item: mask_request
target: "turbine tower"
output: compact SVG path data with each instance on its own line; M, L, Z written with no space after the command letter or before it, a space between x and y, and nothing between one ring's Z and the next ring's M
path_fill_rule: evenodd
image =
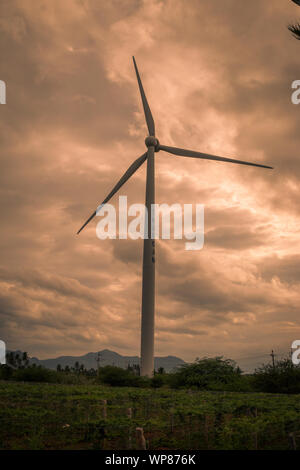
M168 152L177 156L197 158L252 166L271 169L273 168L269 166L239 160L211 155L204 153L167 146L161 144L155 135L155 124L143 87L135 59L133 56L133 61L138 83L149 134L145 140L147 151L137 159L130 166L98 208L107 203L113 196L147 159L146 194L146 203L148 222L148 238L144 237L143 262L142 296L141 335L141 362L140 373L144 376L152 376L154 368L154 326L155 292L155 249L154 230L154 221L151 217L151 207L155 202L154 163L154 157L156 152L163 151ZM83 229L96 215L97 211L94 211L77 233L78 235Z

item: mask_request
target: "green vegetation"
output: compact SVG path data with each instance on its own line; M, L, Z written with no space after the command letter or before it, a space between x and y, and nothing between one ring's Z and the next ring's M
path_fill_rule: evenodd
M298 22L299 23L291 24L288 27L288 28L296 39L300 40L300 23ZM299 6L300 6L300 1L298 0L292 0L293 2Z
M44 384L0 381L0 401L2 405L0 409L0 449L117 449L136 448L135 427L143 427L148 449L290 449L290 433L294 433L296 440L300 429L300 395L282 395L255 393L194 391L185 389L114 387L94 384L78 385Z
M202 390L220 390L243 391L246 387L246 381L244 377L242 377L240 368L236 365L234 361L220 357L208 358L198 359L192 364L186 364L180 367L175 373L170 375L170 384L176 388L185 386L192 387Z
M71 367L57 367L56 371L28 364L27 354L9 358L14 367L0 366L0 449L135 449L137 445L135 435L136 427L143 427L149 449L282 449L295 448L298 438L300 443L300 394L300 367L293 365L288 358L274 364L262 366L253 375L244 375L234 362L221 357L198 359L192 364L185 364L172 373L166 373L162 368L151 378L139 377L137 368L122 369L114 366L107 366L87 371L78 363Z
M151 379L139 376L139 367L129 367L125 369L113 366L105 366L98 369L87 370L77 362L71 367L67 366L63 369L59 364L56 371L45 368L41 366L29 365L26 353L13 355L13 353L9 353L8 362L9 366L0 366L0 380L11 380L29 382L42 382L64 384L102 384L120 387L156 388L167 387L176 389L187 388L198 390L250 392L285 393L300 393L300 366L294 366L289 358L278 361L273 365L268 364L260 367L253 374L243 375L241 370L234 361L221 357L197 359L194 363L182 365L171 373L166 373L162 367L156 371Z
M286 358L276 363L275 367L271 365L265 365L256 370L253 376L253 385L254 389L264 392L279 393L300 393L300 368L292 363L290 359Z

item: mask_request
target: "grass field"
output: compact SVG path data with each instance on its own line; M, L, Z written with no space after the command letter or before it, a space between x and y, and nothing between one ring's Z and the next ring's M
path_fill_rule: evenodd
M0 449L137 449L135 428L143 427L148 449L289 449L294 447L300 435L300 395L283 395L224 392L204 392L184 390L122 388L93 385L65 385L9 382L0 381Z

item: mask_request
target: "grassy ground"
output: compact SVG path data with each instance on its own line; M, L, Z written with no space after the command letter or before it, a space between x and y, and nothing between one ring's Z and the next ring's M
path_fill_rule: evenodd
M281 395L223 392L203 392L183 390L123 388L89 385L64 385L9 382L1 381L0 386L0 449L137 449L135 427L143 427L148 449L290 449L295 441L300 443L300 395ZM107 400L106 417L105 413L103 400ZM132 417L127 416L131 407Z

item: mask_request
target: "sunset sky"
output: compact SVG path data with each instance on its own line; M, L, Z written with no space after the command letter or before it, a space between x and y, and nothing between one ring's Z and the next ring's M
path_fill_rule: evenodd
M161 152L155 154L156 203L205 204L205 243L201 251L185 251L185 240L159 240L156 245L156 322L155 355L176 355L189 362L197 357L222 355L233 358L246 367L270 359L271 348L278 354L288 353L293 340L300 339L300 210L299 197L300 175L300 107L291 103L291 83L300 78L300 42L295 40L286 28L289 23L300 19L300 8L288 0L2 0L0 7L0 79L7 83L7 105L0 105L1 161L1 194L0 339L5 341L8 349L20 349L40 358L82 354L107 348L125 355L138 355L140 350L140 328L142 240L98 240L95 220L77 237L76 232L134 160L145 152L144 140L147 132L131 56L135 56L155 121L157 136L161 143L274 166L273 171L230 164L178 157ZM143 203L145 192L145 163L118 194L128 196L128 203Z

